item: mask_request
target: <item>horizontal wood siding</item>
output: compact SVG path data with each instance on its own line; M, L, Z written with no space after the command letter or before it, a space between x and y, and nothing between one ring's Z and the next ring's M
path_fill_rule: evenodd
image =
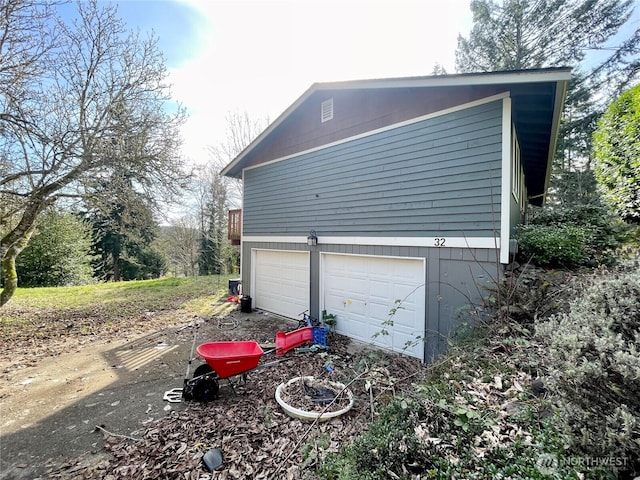
M500 205L501 132L501 102L497 101L422 121L245 171L243 218L243 234L248 235L307 235L310 229L315 229L319 235L372 236L449 236L488 237L499 231Z

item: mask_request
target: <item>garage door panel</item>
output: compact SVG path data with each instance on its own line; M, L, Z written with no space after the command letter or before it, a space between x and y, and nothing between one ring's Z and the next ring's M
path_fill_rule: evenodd
M364 278L352 277L348 276L343 279L342 284L351 294L351 296L358 298L366 298L368 294L368 289L367 280ZM348 272L346 275L350 275Z
M335 311L343 309L343 295L341 292L327 291L325 294L325 301L324 308L329 311Z
M393 348L392 345L392 337L389 335L383 335L381 334L376 337L375 338L375 344L380 347L391 350ZM378 329L378 333L379 332L383 331L380 329Z
M353 257L347 257L347 261L344 264L345 269L354 277L360 277L362 278L367 276L368 272L368 266L363 264L359 262Z
M345 334L352 337L357 338L364 335L368 335L370 327L365 317L361 316L351 316L348 321L346 328Z
M255 257L255 285L253 293L256 307L271 312L292 318L297 318L300 313L309 309L310 285L310 264L308 252L291 252L272 250L257 250Z
M381 321L385 321L388 319L390 312L390 308L386 302L376 302L372 301L369 305L369 313L372 319Z
M423 345L422 341L415 336L411 335L404 335L400 333L396 333L396 344L404 348L408 351L414 351L419 348L422 352Z
M375 279L371 280L369 285L370 289L370 297L375 298L384 299L385 301L389 298L391 286L388 279L384 279L378 280Z
M346 308L354 315L365 317L366 315L366 308L367 304L366 299L362 298L355 298L352 296L346 301Z
M416 337L424 335L425 312L424 288L419 287L425 283L425 273L424 262L420 260L368 256L324 254L322 258L323 280L323 306L329 312L337 315L336 331L364 342L372 342L382 347L399 351L404 349L406 342L412 342ZM404 352L419 358L423 358L423 347L421 343ZM398 306L396 300L403 300L402 305L393 316L393 325L387 325L391 310ZM388 335L381 335L382 330L389 331Z

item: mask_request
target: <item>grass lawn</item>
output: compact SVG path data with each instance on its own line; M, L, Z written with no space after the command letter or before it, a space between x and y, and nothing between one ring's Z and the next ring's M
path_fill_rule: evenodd
M18 346L27 346L37 341L85 336L100 336L144 330L162 325L188 321L195 316L208 317L227 314L236 305L226 302L230 275L181 278L168 278L139 281L119 282L72 287L20 288L9 302L0 309L0 340Z
M124 307L142 312L150 310L162 310L168 308L183 308L194 314L208 315L213 309L212 304L226 297L229 275L181 278L175 277L149 280L118 282L69 287L19 288L14 296L6 306L7 310L27 311L44 309L49 310L59 310L80 309L97 305L103 305L115 308Z

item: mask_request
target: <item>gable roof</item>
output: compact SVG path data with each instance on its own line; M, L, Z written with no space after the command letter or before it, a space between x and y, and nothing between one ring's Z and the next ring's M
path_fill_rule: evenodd
M385 90L422 89L436 88L441 95L443 88L453 90L472 87L496 87L509 92L512 99L512 117L520 140L521 156L531 203L541 205L547 190L559 128L561 115L568 83L571 77L571 68L558 68L428 76L358 80L337 82L315 83L277 118L250 144L222 170L221 174L226 176L241 177L243 169L251 164L251 154L261 145L267 142L310 97L320 92L328 92L381 89Z

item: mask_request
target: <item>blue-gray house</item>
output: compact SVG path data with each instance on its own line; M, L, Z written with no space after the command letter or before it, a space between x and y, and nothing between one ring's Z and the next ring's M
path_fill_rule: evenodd
M337 331L360 341L370 342L429 361L446 348L446 339L457 325L459 313L483 294L478 286L501 276L504 265L510 263L515 225L525 221L528 205L544 203L570 70L566 68L368 80L314 84L223 170L223 174L244 180L241 243L241 272L244 294L252 296L253 307L296 319L305 310L318 317L323 310L337 315ZM402 307L387 321L398 300ZM389 335L374 335L385 328Z

